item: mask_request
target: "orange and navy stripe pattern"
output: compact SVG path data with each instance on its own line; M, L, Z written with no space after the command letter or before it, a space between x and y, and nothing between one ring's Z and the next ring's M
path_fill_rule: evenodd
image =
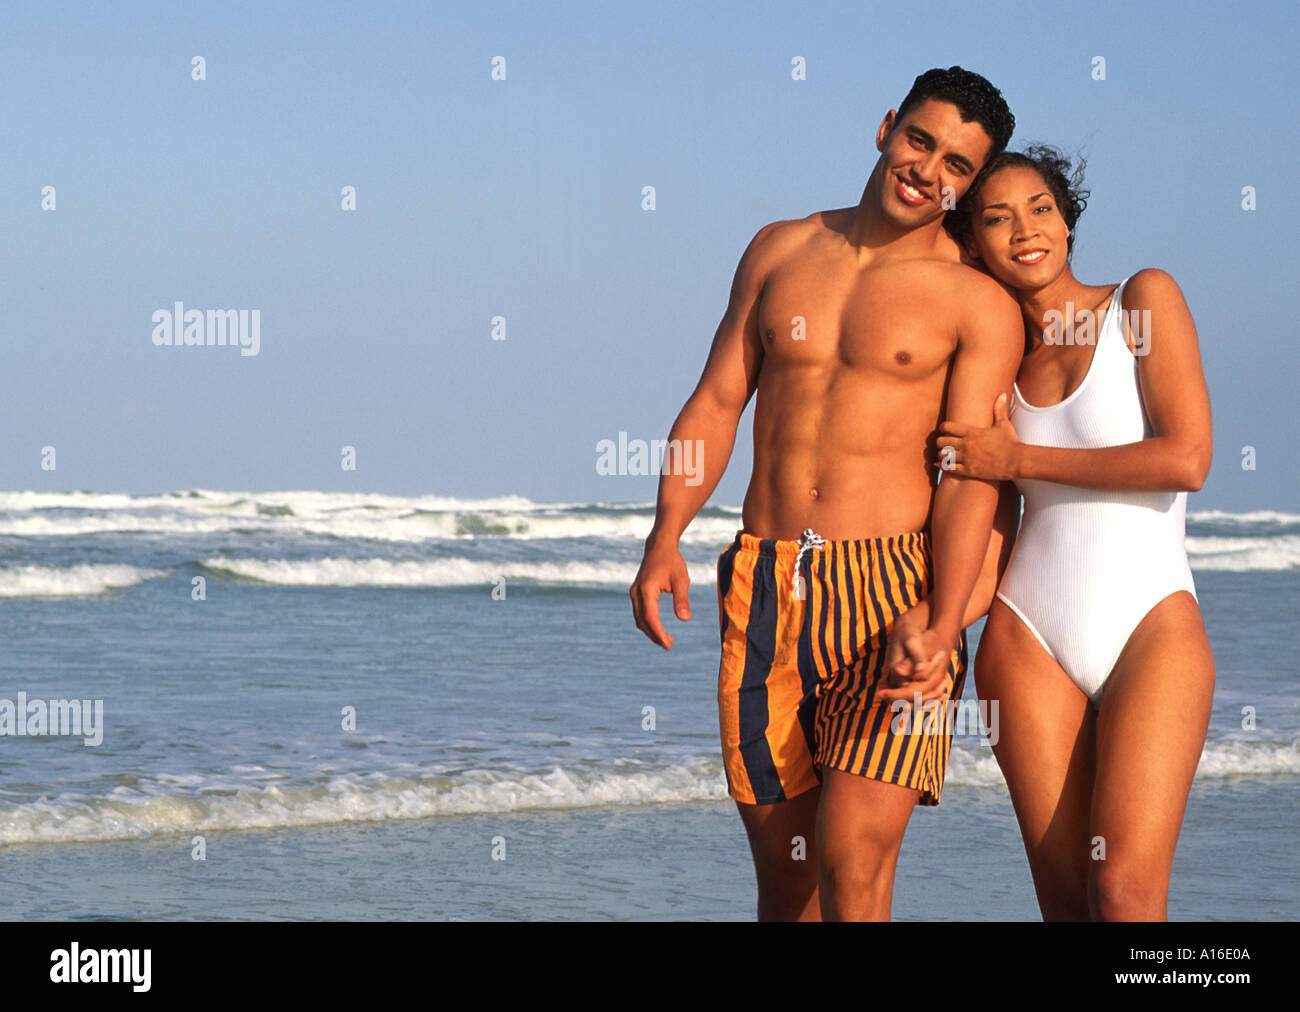
M896 617L920 601L930 590L931 567L929 534L914 532L883 538L824 543L801 554L799 540L762 540L742 532L717 561L722 649L718 694L724 764L731 796L744 804L767 804L786 800L818 785L823 767L835 769L919 790L921 804L938 805L949 754L948 703L960 696L967 663L965 633L950 658L951 691L928 721L900 722L894 709L875 703L875 692L882 681L887 635ZM796 590L796 561L803 581Z

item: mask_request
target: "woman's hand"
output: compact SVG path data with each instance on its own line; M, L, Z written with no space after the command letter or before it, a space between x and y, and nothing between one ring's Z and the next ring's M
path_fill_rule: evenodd
M899 699L911 705L919 694L922 702L950 697L952 688L948 667L951 646L945 647L938 634L926 627L924 616L928 616L928 602L923 602L895 620L888 637L885 664L885 683L877 688L875 700L892 705Z
M1012 480L1020 476L1018 464L1021 443L1008 417L1008 399L1004 392L994 404L994 423L992 427L977 427L951 422L942 423L937 441L940 469L966 476L989 480Z

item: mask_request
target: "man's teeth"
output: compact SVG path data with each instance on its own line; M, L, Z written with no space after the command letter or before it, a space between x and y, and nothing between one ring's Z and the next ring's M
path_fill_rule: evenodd
M1037 262L1046 256L1046 251L1041 250L1037 250L1013 256L1013 259L1022 264L1031 264Z
M905 194L912 199L923 199L923 195L919 191L905 183L900 183L901 186Z

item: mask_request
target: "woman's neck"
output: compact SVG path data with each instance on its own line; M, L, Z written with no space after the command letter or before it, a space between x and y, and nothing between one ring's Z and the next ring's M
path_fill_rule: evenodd
M1077 281L1068 265L1057 278L1042 288L1033 290L1018 290L1017 295L1025 322L1027 339L1030 347L1040 343L1046 327L1063 322L1073 326L1075 315L1084 310L1093 311L1095 303L1108 286L1089 286Z

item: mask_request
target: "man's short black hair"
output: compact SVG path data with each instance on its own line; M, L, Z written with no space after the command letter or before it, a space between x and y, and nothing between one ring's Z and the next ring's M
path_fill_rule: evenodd
M946 70L934 67L916 78L911 89L898 107L896 120L901 121L908 111L928 98L945 101L957 106L964 122L979 122L993 142L989 154L990 158L1002 152L1010 141L1015 125L1015 119L1000 91L981 75L954 65Z

